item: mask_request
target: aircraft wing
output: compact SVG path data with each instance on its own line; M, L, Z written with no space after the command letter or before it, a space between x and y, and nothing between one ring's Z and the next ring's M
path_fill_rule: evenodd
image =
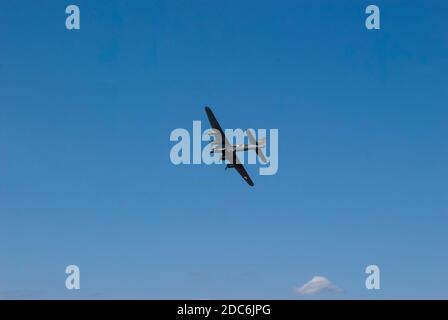
M222 145L223 149L225 146L229 146L230 144L227 139L224 132L221 127L217 120L212 111L209 107L205 107L205 110L211 126L214 130L216 130L221 134L221 138L220 141Z
M238 163L236 163L235 166L235 168L238 172L243 178L250 186L254 186L254 184L247 172L242 164Z
M254 186L254 184L249 175L240 161L236 154L236 152L230 152L226 151L225 154L226 159L232 164L234 165L234 167L242 177L250 186Z

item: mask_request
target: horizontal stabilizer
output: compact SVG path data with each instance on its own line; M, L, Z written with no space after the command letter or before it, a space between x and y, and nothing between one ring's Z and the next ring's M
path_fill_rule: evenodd
M257 141L254 136L253 131L253 129L249 129L247 131L246 130L249 141L249 143L257 146L255 150L257 155L264 164L267 163L267 160L263 152L262 148L264 147L266 140L266 138L260 139Z

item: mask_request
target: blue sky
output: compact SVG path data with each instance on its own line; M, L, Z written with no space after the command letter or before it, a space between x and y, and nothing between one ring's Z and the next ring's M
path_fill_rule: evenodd
M448 33L446 29L447 3L438 1L95 1L10 1L1 4L0 23L0 298L75 298L300 299L307 298L368 299L448 298L448 232L448 174L447 109ZM250 189L235 172L224 171L224 166L174 166L169 159L171 129L191 128L193 119L207 124L203 106L210 105L224 128L279 128L279 172L273 176L259 176L257 166L247 167L256 185ZM293 291L315 276L325 276L342 291L304 297ZM369 31L364 27L365 7L373 2L381 8L381 31ZM75 2L81 9L81 31L65 30L65 6ZM76 263L81 268L81 291L68 291L65 287L65 266ZM381 290L366 291L364 268L373 263L381 268Z

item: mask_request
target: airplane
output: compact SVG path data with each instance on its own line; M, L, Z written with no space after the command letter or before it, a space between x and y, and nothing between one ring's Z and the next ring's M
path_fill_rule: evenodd
M217 153L221 153L221 160L227 160L231 163L226 164L225 170L232 168L235 168L242 177L250 186L255 186L252 180L238 158L235 152L243 151L254 150L261 160L265 163L268 163L262 150L265 146L265 139L256 140L250 130L247 130L247 134L250 144L239 144L231 145L225 135L225 134L209 106L204 108L211 126L213 130L208 134L215 137L215 142L212 146L211 154Z

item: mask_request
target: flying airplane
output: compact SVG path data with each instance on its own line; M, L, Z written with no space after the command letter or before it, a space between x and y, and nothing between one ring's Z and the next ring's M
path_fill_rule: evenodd
M215 136L215 142L212 147L211 154L218 153L222 153L221 160L229 160L229 164L226 165L225 170L229 168L235 168L237 171L250 186L254 186L254 184L244 167L241 163L236 154L236 152L242 151L255 150L256 153L265 164L267 162L266 158L262 150L265 146L265 139L256 140L250 130L247 130L247 134L250 144L239 144L231 145L225 135L225 134L213 113L209 107L204 107L212 129L213 129L209 135Z

